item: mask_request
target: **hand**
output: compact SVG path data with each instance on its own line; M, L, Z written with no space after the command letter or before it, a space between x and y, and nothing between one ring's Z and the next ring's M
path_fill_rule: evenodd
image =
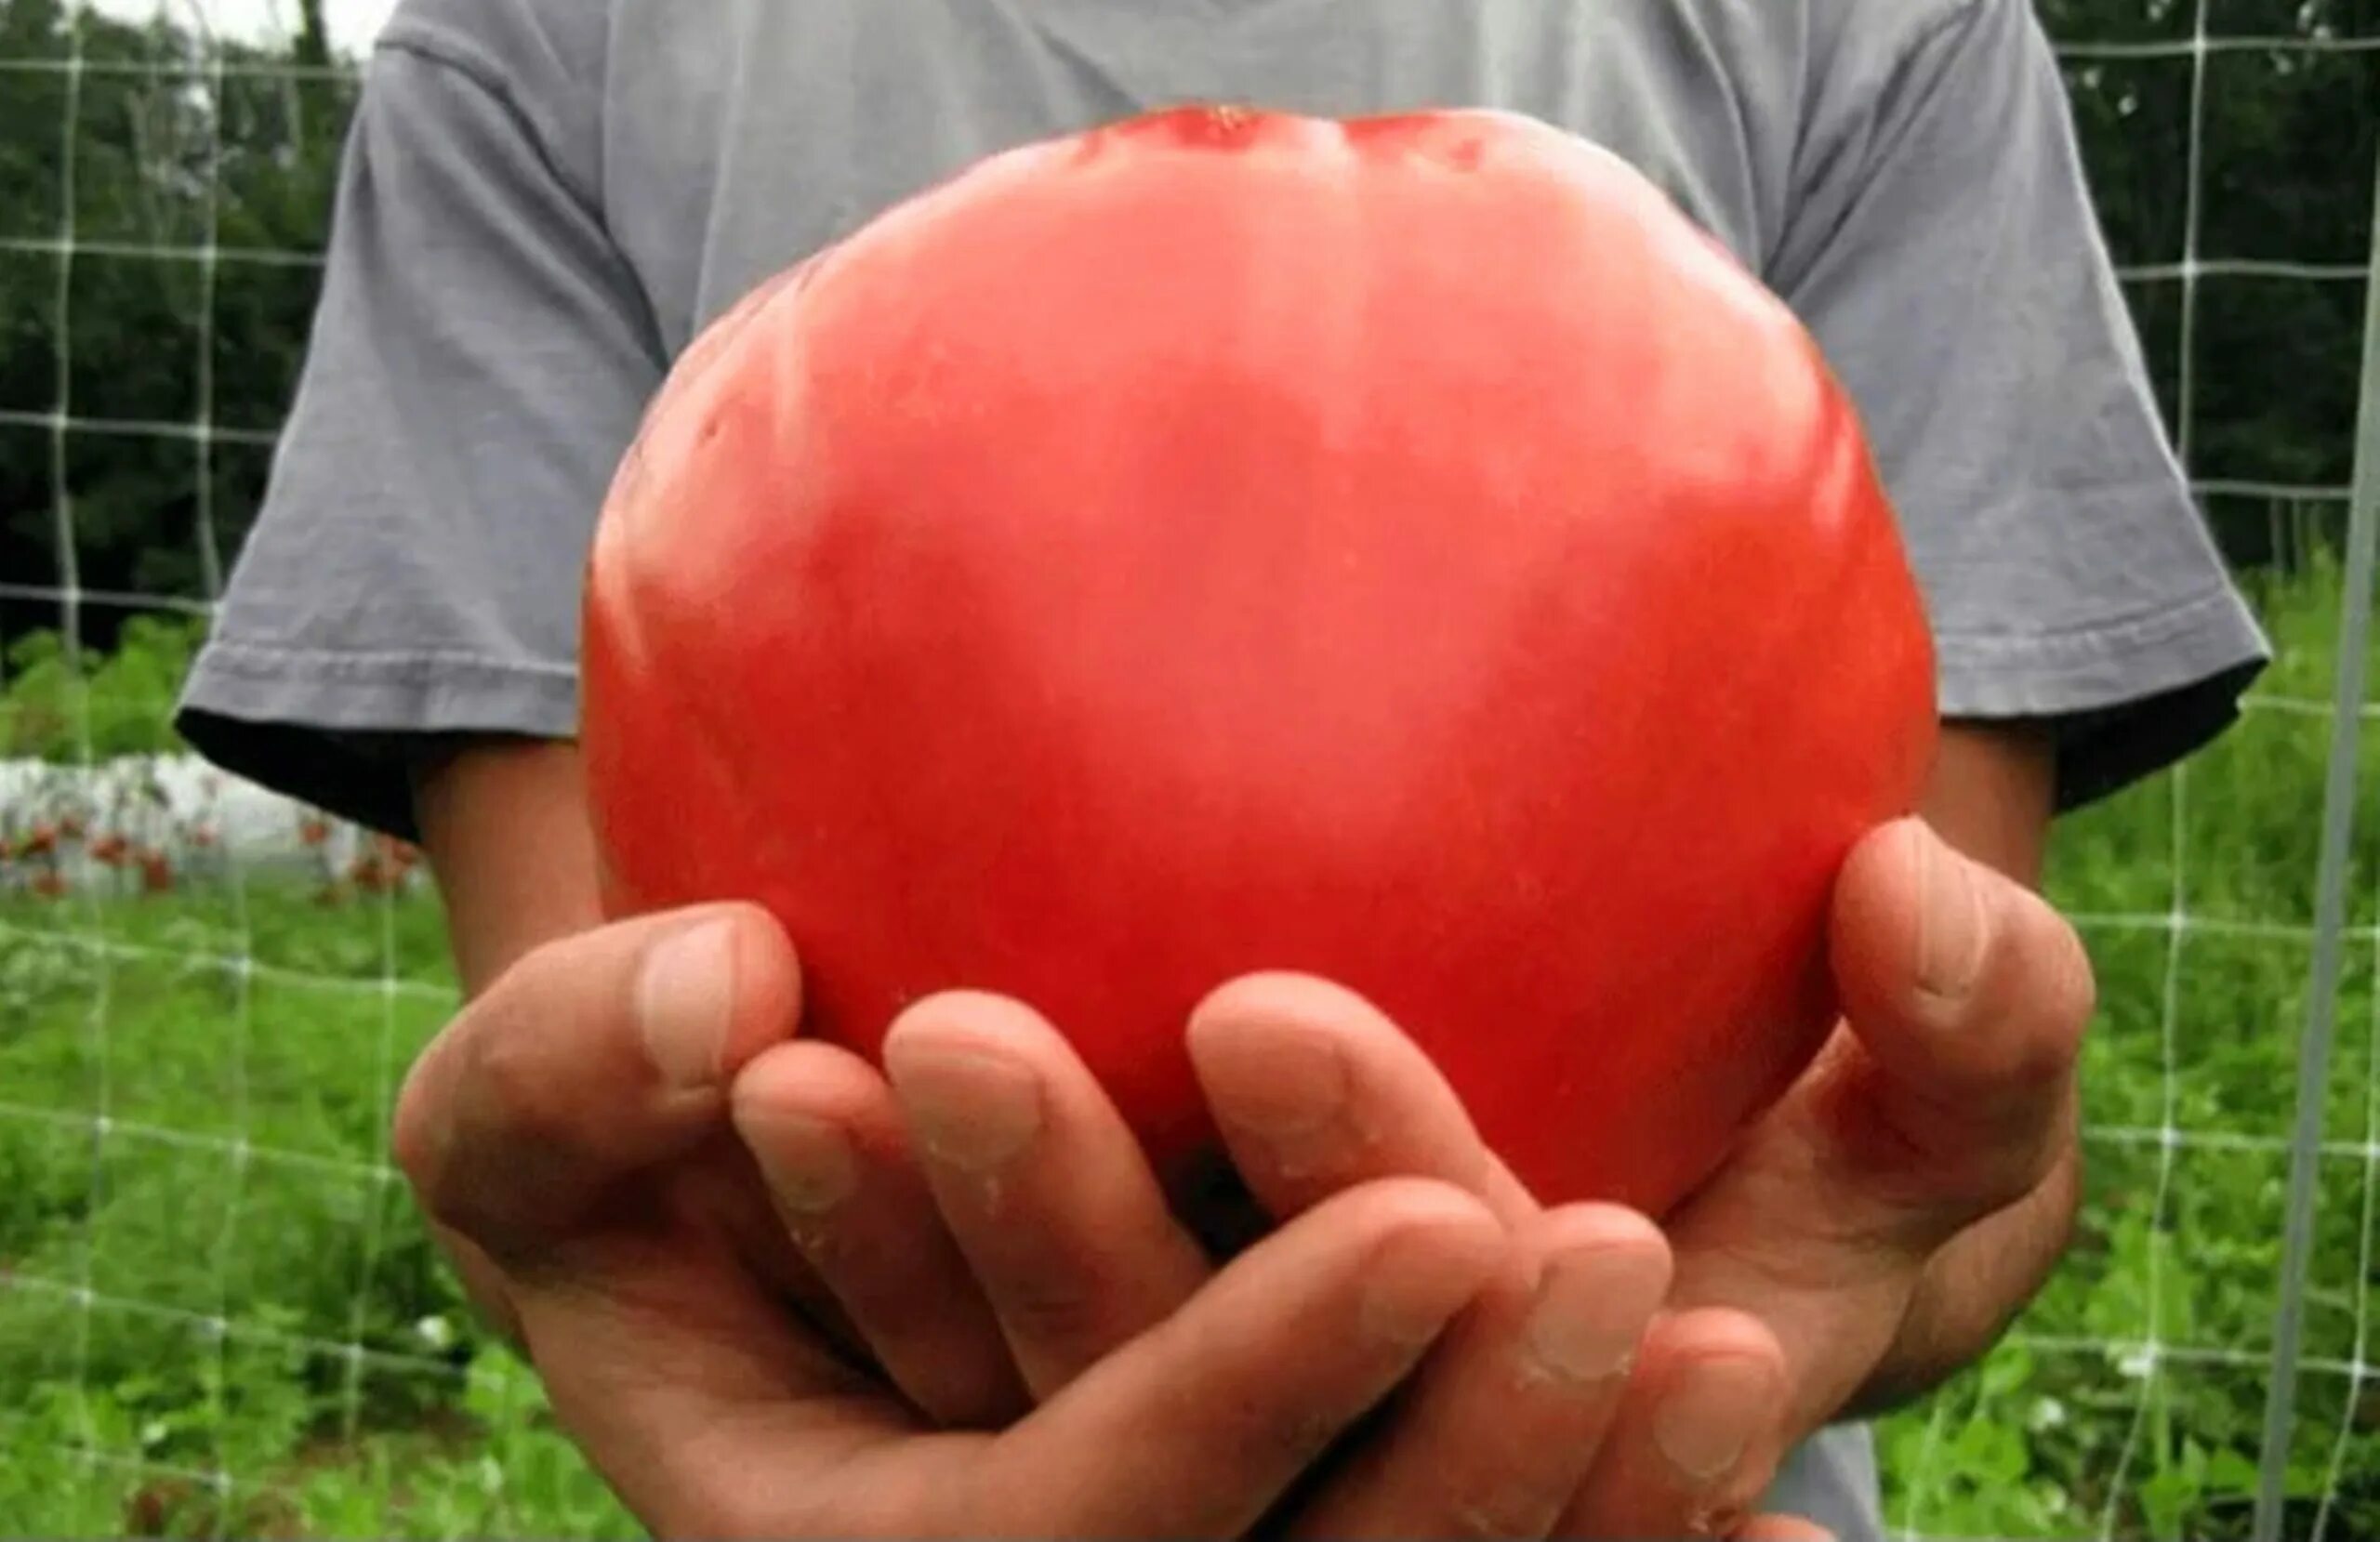
M772 1236L763 1192L727 1124L728 1082L795 1025L799 978L781 933L756 912L725 907L602 928L535 951L475 1000L417 1061L398 1109L398 1157L432 1215L472 1247L483 1288L498 1297L546 1384L557 1415L636 1515L659 1534L723 1536L1120 1534L1236 1535L1250 1528L1298 1480L1319 1446L1371 1409L1406 1374L1499 1265L1504 1237L1483 1205L1448 1185L1404 1180L1352 1190L1264 1242L997 1435L939 1430L784 1309L796 1261ZM928 1282L938 1272L932 1235L917 1238ZM998 1395L997 1376L961 1396Z
M2095 997L2089 960L2077 934L2031 890L1958 852L1914 818L1880 829L1853 852L1839 880L1830 943L1846 1019L1811 1069L1703 1188L1665 1222L1677 1256L1676 1301L1744 1310L1775 1333L1792 1387L1782 1438L1796 1441L1834 1418L1914 1393L1983 1351L2030 1296L2064 1245L2079 1185L2077 1059Z
M1837 886L1830 951L1846 1017L1814 1065L1699 1191L1663 1220L1674 1255L1673 1311L1730 1313L1772 1345L1784 1371L1782 1417L1736 1456L1746 1469L1771 1472L1786 1449L1830 1423L1916 1393L1981 1353L2035 1290L2063 1247L2078 1186L2076 1060L2094 998L2089 963L2076 934L2031 890L1950 849L1919 820L1878 829L1851 854ZM1673 1491L1659 1467L1606 1462L1590 1477L1564 1524L1673 1535L1681 1520L1724 1525L1726 1516ZM1611 1441L1657 1415L1651 1391L1632 1390Z
M1877 832L1845 866L1832 940L1850 1021L1816 1068L1671 1223L1677 1273L1669 1306L1647 1329L1618 1412L1599 1393L1593 1424L1604 1438L1523 1475L1498 1464L1527 1459L1509 1379L1473 1373L1485 1409L1435 1419L1411 1416L1430 1394L1414 1391L1398 1435L1377 1433L1342 1460L1357 1496L1302 1518L1321 1532L1395 1530L1544 1535L1546 1487L1575 1470L1582 1478L1553 1529L1560 1535L1723 1533L1767 1482L1783 1449L1840 1413L1865 1387L1889 1380L1947 1246L2027 1196L2051 1192L2069 1143L2073 1053L2090 1002L2088 967L2070 930L2023 889L1958 857L1915 823ZM1359 1001L1315 982L1261 980L1226 989L1194 1020L1190 1046L1236 1165L1267 1211L1287 1219L1343 1188L1395 1174L1437 1177L1480 1194L1509 1228L1526 1233L1538 1207L1483 1150L1444 1083L1390 1024ZM928 1152L933 1191L985 1281L1015 1280L1000 1317L1020 1363L1060 1367L1027 1381L1062 1386L1069 1354L1048 1351L1115 1294L1101 1284L1101 1238L1133 1234L1132 1203L1069 1210L1067 1171L1136 1171L1130 1163L1091 1163L1058 1121L991 1186ZM895 1283L834 1265L839 1236L904 1182L901 1148L892 1142L840 1192L814 1184L816 1121L886 1131L898 1126L871 1074L820 1046L793 1046L757 1064L738 1093L747 1139L770 1158L796 1232L847 1302L865 1303ZM1046 1079L1071 1074L1038 1023L979 1006L974 1051L996 1045ZM1460 1325L1424 1364L1419 1386L1461 1381L1466 1340ZM1921 937L1970 972L1965 991L1948 990L1917 962ZM1105 1120L1099 1101L1077 1087L1044 1105ZM2016 1310L2017 1292L1961 1307L1993 1323ZM1773 1516L1746 1523L1738 1535L1779 1535L1793 1523ZM969 1032L951 1018L940 1035L964 1052ZM936 1033L918 1030L910 1050L932 1060ZM898 1341L900 1311L883 1311L884 1341ZM926 1232L919 1191L900 1198Z
M1246 1534L1275 1515L1435 1529L1443 1505L1458 1527L1543 1508L1573 1481L1625 1380L1611 1375L1668 1278L1659 1234L1626 1214L1591 1206L1536 1216L1515 1239L1481 1199L1448 1182L1390 1176L1309 1190L1289 1221L1217 1272L1168 1219L1138 1164L1102 1162L1099 1101L1061 1054L1035 1092L1046 1118L1003 1165L968 1075L1000 1075L1000 1061L968 1062L988 1021L1004 1048L1058 1043L997 1003L945 997L905 1021L892 1063L906 1087L899 1124L866 1076L811 1076L819 1047L791 1043L799 978L784 938L757 912L722 907L599 929L536 950L477 997L415 1066L397 1114L398 1159L475 1285L538 1365L558 1415L636 1514L663 1535ZM801 1231L852 1311L841 1314L769 1219L768 1193L725 1119L732 1083L743 1127L797 1216L834 1181L837 1144L785 1119L825 1088L851 1136L848 1193L870 1197ZM1376 1428L1385 1448L1473 1453L1451 1484L1415 1466L1317 1468L1317 1457L1360 1421ZM784 1307L789 1298L870 1346L907 1398ZM1565 1278L1583 1300L1556 1314L1558 1342L1528 1329L1539 1278ZM930 1226L898 1144L910 1123L935 1135L922 1171L944 1227ZM1003 1419L992 1432L938 1428L921 1404ZM937 1056L943 1095L959 1091L961 1117L934 1119ZM1340 1107L1368 1121L1401 1111L1356 1097ZM1217 1098L1217 1116L1247 1127L1245 1099ZM966 1217L1023 1221L995 1234Z
M1187 1044L1236 1175L1286 1235L1382 1181L1432 1178L1480 1196L1511 1238L1484 1288L1398 1391L1266 1519L1268 1535L1547 1535L1599 1458L1642 1469L1670 1448L1749 1443L1781 1414L1783 1371L1765 1335L1733 1312L1686 1313L1650 1328L1671 1275L1667 1246L1648 1220L1609 1205L1540 1209L1488 1154L1444 1081L1409 1041L1361 1000L1317 981L1267 975L1232 983L1193 1014ZM906 1398L949 1423L1008 1417L1015 1410L985 1390L1020 1384L1028 1403L1064 1398L1110 1356L1206 1289L1213 1267L1173 1214L1119 1115L1056 1030L1016 1002L956 994L919 1004L894 1027L884 1047L885 1074L833 1046L796 1041L762 1052L734 1081L735 1124L771 1181L789 1232ZM1662 1423L1606 1452L1604 1436L1632 1383L1663 1403ZM1764 1475L1748 1470L1713 1471L1683 1486L1740 1514ZM1825 1535L1782 1517L1760 1517L1736 1535L1783 1539ZM965 1267L939 1266L954 1247Z

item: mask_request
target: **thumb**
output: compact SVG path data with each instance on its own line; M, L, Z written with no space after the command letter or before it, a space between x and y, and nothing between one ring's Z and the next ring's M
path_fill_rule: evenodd
M453 1020L416 1062L398 1099L393 1133L394 1154L431 1217L498 1257L565 1233L625 1180L715 1137L724 1126L727 1084L745 1062L791 1034L800 1012L800 974L791 946L772 917L752 905L719 904L644 916L560 939L523 956Z
M1898 1147L1947 1161L2022 1168L2051 1154L2046 1148L2065 1117L2082 1037L2096 1004L2090 962L2077 933L2042 897L2016 881L1958 852L1919 819L1881 827L1852 851L1838 883L1830 941L1843 1008L1864 1062L1855 1081L1860 1114L1881 1118ZM2005 1177L2029 1188L2041 1175L2011 1170Z

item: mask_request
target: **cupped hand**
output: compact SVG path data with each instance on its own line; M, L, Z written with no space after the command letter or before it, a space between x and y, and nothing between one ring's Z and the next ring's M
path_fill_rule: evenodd
M1759 1323L1736 1311L1664 1311L1673 1264L1662 1234L1640 1215L1608 1205L1539 1206L1488 1153L1444 1079L1404 1035L1359 997L1316 979L1263 974L1226 985L1192 1014L1187 1044L1236 1178L1268 1218L1292 1228L1376 1183L1402 1179L1442 1181L1478 1197L1505 1231L1505 1252L1480 1292L1394 1396L1329 1450L1263 1529L1289 1536L1645 1535L1605 1528L1575 1503L1593 1472L1606 1466L1676 1499L1681 1527L1712 1516L1745 1517L1768 1473L1752 1463L1782 1417L1786 1374L1778 1346ZM1066 1390L1120 1344L1184 1308L1214 1272L1197 1234L1173 1213L1119 1116L1054 1026L1012 1000L959 993L919 1003L886 1038L883 1074L844 1048L795 1040L760 1055L735 1081L735 1124L770 1180L787 1231L906 1398L948 1424L997 1419ZM1783 1516L1754 1516L1722 1529L1745 1537L1822 1537L1824 1532ZM1649 1401L1654 1417L1623 1432L1614 1423L1628 1400ZM945 1240L966 1267L945 1270Z
M1589 1464L1626 1388L1693 1370L1694 1357L1630 1356L1670 1274L1666 1247L1641 1219L1597 1206L1538 1211L1485 1180L1474 1138L1404 1042L1326 987L1262 981L1218 996L1193 1030L1220 1119L1280 1225L1221 1266L1170 1215L1122 1131L1054 1032L1012 1004L959 995L920 1005L893 1035L889 1079L795 1036L800 982L790 947L761 913L726 905L607 926L536 949L477 996L415 1066L398 1109L398 1160L483 1299L531 1355L559 1417L632 1511L662 1536L1541 1532ZM1313 1050L1312 1108L1264 1070L1276 1039Z
M1450 1089L1403 1035L1359 998L1322 982L1274 975L1236 982L1207 1002L1189 1025L1191 1052L1239 1178L1268 1217L1287 1222L1360 1185L1400 1175L1447 1181L1480 1197L1518 1245L1394 1404L1333 1455L1333 1488L1307 1494L1292 1524L1321 1532L1603 1535L1769 1533L1796 1522L1747 1515L1792 1443L1939 1364L1931 1319L1980 1320L1958 1352L1971 1352L2022 1303L2022 1288L1978 1266L1945 1272L1963 1247L1989 1252L1997 1227L2056 1226L2071 1173L2074 1059L2092 1002L2088 963L2074 934L2039 897L1908 821L1876 831L1845 863L1830 935L1846 1020L1816 1065L1658 1233L1630 1213L1598 1206L1543 1209L1485 1149ZM1112 1344L1171 1310L1205 1275L1201 1251L1169 1217L1108 1106L1051 1027L1012 1004L959 995L914 1011L887 1046L888 1078L828 1046L792 1043L758 1059L737 1087L738 1126L770 1174L791 1234L909 1396L949 1419L986 1410L943 1383L1046 1398ZM919 1238L957 1249L964 1270L914 1268Z

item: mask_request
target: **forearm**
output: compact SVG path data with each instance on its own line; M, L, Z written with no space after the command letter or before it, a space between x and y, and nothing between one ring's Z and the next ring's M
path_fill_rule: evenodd
M411 768L416 815L426 854L445 910L451 950L465 997L476 997L514 962L541 944L600 923L592 838L585 826L576 750L567 744L509 739L446 741L418 752ZM498 1270L463 1237L433 1222L430 1229L451 1259L466 1292L492 1327L509 1343L521 1345L520 1323Z
M417 753L413 767L415 799L424 849L445 909L451 950L465 995L475 996L513 962L541 944L601 924L594 843L587 823L576 746L560 742L476 737L444 742Z

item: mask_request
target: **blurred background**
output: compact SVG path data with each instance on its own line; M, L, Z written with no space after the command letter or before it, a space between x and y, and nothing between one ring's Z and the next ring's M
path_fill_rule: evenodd
M198 767L166 726L177 685L256 507L308 327L345 119L386 0L0 0L0 1532L52 1536L636 1536L541 1413L535 1382L480 1336L386 1162L386 1111L404 1066L455 1004L436 905L413 854ZM2218 534L2281 650L2242 723L2209 754L2068 824L2055 848L2054 893L2082 923L2100 971L2103 1007L2087 1051L2091 1193L2077 1250L2058 1280L1986 1364L1882 1427L1891 1523L1907 1536L2216 1538L2249 1535L2261 1473L2277 1480L2288 1535L2380 1540L2380 743L2361 753L2329 1053L2312 1162L2292 1164L2318 935L2317 880L2353 487L2380 111L2380 0L2038 0L2062 52L2103 219L2154 367L2161 402ZM2310 1202L2311 1245L2294 1268L2282 1244L2294 1171ZM2294 1355L2275 1353L2283 1305L2303 1327Z

